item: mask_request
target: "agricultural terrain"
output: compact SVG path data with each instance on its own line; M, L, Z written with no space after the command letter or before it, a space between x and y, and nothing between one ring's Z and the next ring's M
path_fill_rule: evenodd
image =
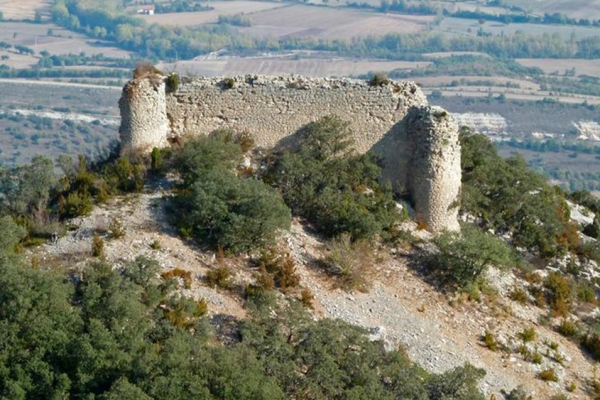
M585 142L587 146L596 146L600 133L595 127L600 123L600 18L597 1L532 1L524 5L509 1L407 2L371 0L354 3L340 0L297 2L256 1L162 1L156 5L156 13L148 15L142 2L110 0L103 6L110 18L98 19L93 3L75 0L78 8L63 9L57 4L38 1L0 2L0 11L4 20L0 23L0 78L40 79L79 84L122 86L138 60L150 60L165 72L197 76L222 76L252 74L278 75L291 73L319 77L355 77L367 79L375 73L385 73L393 79L410 79L420 84L433 103L442 105L459 114L476 113L459 120L475 131L483 131L498 138L542 141L552 138L570 143ZM563 104L564 111L548 114L547 106L556 102ZM578 160L571 159L564 167L572 171ZM43 111L51 113L56 106L48 102ZM498 115L504 122L498 125L494 122ZM528 160L534 162L534 157L525 152ZM21 155L28 145L21 143ZM493 125L496 131L483 128Z

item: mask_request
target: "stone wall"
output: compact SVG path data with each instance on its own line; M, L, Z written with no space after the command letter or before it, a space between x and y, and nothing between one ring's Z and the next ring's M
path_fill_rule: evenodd
M252 76L225 78L182 78L178 88L172 90L165 85L165 76L131 80L125 87L120 102L122 121L120 132L124 151L148 152L154 147L165 147L168 139L177 141L181 137L208 134L218 128L227 128L248 133L259 147L270 148L280 144L283 139L291 136L306 124L327 115L336 115L349 122L359 152L373 151L380 154L384 163L383 179L391 182L397 191L410 194L414 202L417 216L430 230L457 229L457 197L460 186L460 151L456 123L445 110L428 108L426 98L414 82L391 82L382 86L370 86L367 82L348 79L320 79L295 76L276 77Z
M276 77L240 77L229 78L232 88L224 87L223 78L208 78L187 80L167 98L167 113L170 123L170 136L182 136L207 134L218 128L224 127L250 133L259 147L271 147L306 124L326 115L334 114L350 122L351 128L356 134L357 149L363 152L368 150L389 131L390 127L403 118L410 107L427 104L426 98L414 82L397 82L379 87L371 87L364 81L344 79L315 79L296 76Z

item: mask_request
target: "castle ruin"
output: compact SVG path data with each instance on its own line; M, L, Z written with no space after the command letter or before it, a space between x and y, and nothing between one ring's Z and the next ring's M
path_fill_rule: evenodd
M207 134L221 127L248 133L259 147L273 148L298 131L301 127L326 115L335 115L348 122L355 135L356 150L360 152L374 151L380 155L384 163L382 179L391 182L397 192L411 195L417 220L433 232L458 229L458 198L461 184L460 149L457 124L453 117L441 108L428 106L427 99L415 83L394 81L378 86L372 86L362 80L311 78L296 76L271 77L263 76L241 76L229 78L182 78L177 87L170 87L168 78L157 73L130 80L125 86L119 103L122 120L120 130L122 152L149 152L155 147L165 147L182 137Z

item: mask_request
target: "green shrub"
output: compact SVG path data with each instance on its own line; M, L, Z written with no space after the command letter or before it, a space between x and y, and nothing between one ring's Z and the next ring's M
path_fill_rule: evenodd
M486 373L485 370L476 368L467 364L462 367L455 368L455 369L444 373L435 377L425 384L429 395L429 399L452 399L457 400L461 399L480 400L485 400L485 396L479 392L477 385L478 381L484 377Z
M62 196L59 200L59 209L63 218L72 218L82 216L86 216L90 214L93 209L93 200L91 196L86 193L76 192L72 192L67 195L66 199Z
M349 232L353 240L372 237L387 233L399 217L393 197L391 187L378 183L381 170L372 154L356 155L352 149L353 143L348 124L337 117L329 116L307 125L298 132L298 143L293 150L271 155L269 167L264 177L265 181L271 183L280 189L286 202L295 214L306 218L321 232L332 238L345 232Z
M522 386L519 386L511 391L506 397L506 400L533 400L533 397L530 395L528 393Z
M153 173L157 174L163 172L164 166L163 154L161 150L160 149L155 147L152 151L151 154L151 169Z
M97 233L93 235L92 242L92 256L95 257L103 258L105 256L104 249L104 241Z
M526 360L535 364L540 364L543 362L543 358L542 356L537 349L532 353L530 353Z
M207 284L212 287L217 287L223 289L230 289L232 285L231 278L232 280L232 274L231 269L225 266L220 266L216 268L211 269L207 272L205 279Z
M535 340L537 335L535 329L532 327L528 327L530 328L525 328L519 333L519 337L524 341L522 342L530 342Z
M0 236L0 263L5 262L7 258L14 256L16 248L20 241L25 238L27 234L26 229L16 223L12 217L6 215L1 217L0 218L0 231L3 233Z
M464 288L476 281L488 266L503 266L511 262L512 256L510 248L501 240L486 234L475 228L466 227L461 234L445 232L433 240L439 251L431 253L425 256L425 264L434 274L439 279L442 286L453 288Z
M388 85L391 81L390 80L385 73L381 72L377 73L376 72L368 82L370 86L374 86L376 87Z
M525 290L519 287L514 287L509 294L509 298L522 304L526 304L529 300L529 296Z
M595 261L600 264L600 241L586 241L580 243L576 250L577 254L582 258Z
M507 232L513 235L516 244L537 252L545 258L563 254L576 248L579 244L579 237L577 227L569 221L569 210L561 191L549 186L543 176L531 170L523 158L517 156L506 159L502 158L491 141L483 135L473 135L463 132L460 137L462 147L461 160L463 185L461 202L463 210L481 218L485 227L493 228L499 232Z
M598 239L600 238L600 218L599 216L600 214L596 214L594 219L592 223L585 226L583 230L584 234L593 238Z
M586 282L578 282L576 286L576 295L578 300L583 303L596 304L596 292L593 286Z
M175 92L179 88L181 81L179 75L175 73L171 73L166 79L166 83L167 89L170 92Z
M580 343L582 348L590 354L596 361L600 361L600 334L593 332L589 332L583 336Z
M106 165L103 169L103 177L119 191L124 193L140 191L143 187L145 175L145 166L142 160L135 160L132 162L128 157L120 157L114 162Z
M176 163L184 182L170 203L170 208L173 221L179 228L180 232L186 232L201 242L214 248L221 247L232 253L245 252L272 243L279 229L288 229L291 221L290 211L281 198L274 190L258 180L240 178L232 171L241 157L240 147L231 140L226 133L218 133L210 138L201 138L186 143Z
M109 224L109 231L111 235L114 239L118 239L124 237L126 233L126 232L125 228L122 223L118 218L114 217L115 218L112 218Z
M160 265L156 260L148 258L144 256L139 256L133 261L124 265L124 276L132 282L146 289L156 282L158 273L160 269Z
M201 180L194 183L173 199L171 205L176 224L191 229L194 237L200 242L215 248L221 246L228 251L235 253L244 252L272 243L279 229L288 229L291 221L290 211L275 191L259 181L239 179L234 173L221 169L215 169L204 174Z
M180 153L176 156L174 164L184 181L184 187L187 187L200 179L204 174L214 169L219 169L232 170L238 165L242 158L242 153L239 145L235 144L232 140L228 140L226 135L218 134L211 137L201 136L185 142L184 146Z
M489 349L493 351L497 351L498 349L498 343L495 338L495 337L491 332L487 331L486 330L484 334L481 338L485 346Z
M573 301L573 297L572 284L569 278L565 277L562 273L556 271L550 272L544 281L544 287L546 291L548 303L555 314L563 316L567 314L571 309Z
M221 88L225 90L231 89L235 86L235 82L233 78L229 78L228 76L228 78L224 78L220 83Z
M558 377L555 370L552 368L548 368L543 370L539 373L538 377L544 381L547 381L558 382Z
M570 397L566 395L561 393L562 394L556 394L552 396L551 396L549 400L570 400Z

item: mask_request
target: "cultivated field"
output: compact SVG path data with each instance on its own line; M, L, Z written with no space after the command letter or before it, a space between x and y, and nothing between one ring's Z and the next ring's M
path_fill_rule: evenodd
M117 102L121 92L119 88L105 88L80 85L20 80L0 80L0 125L0 163L14 164L27 162L33 155L42 154L54 158L61 154L75 155L82 153L93 155L108 148L110 142L117 138L119 116ZM45 123L41 127L33 116L45 119Z
M481 57L492 58L486 53L477 52L463 51L458 51L454 52L445 52L429 53L425 53L421 55L426 58L433 59L445 58L453 56L466 56L468 55L473 56L477 56Z
M426 66L427 62L378 61L360 60L326 59L302 59L246 58L244 59L220 60L188 61L179 62L175 64L159 65L160 68L166 71L176 71L182 74L198 76L225 76L251 74L277 75L288 74L296 74L317 77L331 77L356 76L370 72L389 71L395 69L413 69Z
M503 3L510 6L515 5L524 8L532 13L541 15L545 13L553 14L554 13L561 13L573 18L596 19L600 19L600 0L529 0L525 2L522 0L503 0Z
M433 2L433 4L438 4L447 10L451 12L464 11L469 11L473 12L477 11L493 15L503 15L511 12L505 8L499 7L485 6L484 4L476 2L468 2L458 1L456 2Z
M502 102L492 99L477 99L457 96L449 92L447 97L430 99L431 104L438 105L454 113L470 113L498 114L507 119L509 134L517 137L528 136L533 132L542 132L558 134L568 134L574 130L573 122L588 121L596 120L600 122L597 110L590 109L580 104L566 104L546 102L538 103L534 102L514 101L509 100Z
M439 89L443 95L447 97L468 98L482 98L491 96L497 96L503 93L507 99L526 101L541 101L546 99L550 99L559 102L570 104L582 104L585 102L591 105L600 105L600 97L575 94L550 95L550 93L542 91L534 92L517 89L502 89L486 87L468 86L449 87L431 88L432 90L424 90L425 94L430 94L434 89Z
M219 15L250 14L272 9L283 7L282 3L251 1L216 1L205 3L215 9L210 11L160 14L142 16L141 18L150 23L156 23L164 25L193 26L211 23L216 23Z
M50 1L46 0L0 0L0 11L4 14L4 19L18 20L27 19L33 19L35 15L35 11L44 9L49 7Z
M117 103L121 93L120 88L102 87L96 87L72 84L60 84L48 82L43 83L36 81L28 82L24 80L10 80L2 79L0 83L0 93L5 94L10 92L11 96L0 96L0 107L19 108L26 108L40 110L50 110L54 108L69 109L70 112L95 115L99 117L119 117L119 112Z
M569 70L575 68L576 75L586 75L596 77L600 77L600 60L598 59L591 60L575 59L517 59L516 61L525 66L532 67L537 67L543 70L547 74L564 75L566 70Z
M463 81L468 82L474 82L488 81L494 84L493 87L502 89L506 89L506 84L509 83L512 85L519 85L520 89L530 91L540 91L540 85L524 79L517 79L501 77L471 76L436 76L434 77L416 77L411 79L425 87L440 87L449 85L455 82L459 82Z
M520 24L505 24L498 22L487 22L481 25L477 20L460 18L446 17L435 30L440 32L464 35L471 35L475 36L480 28L485 32L494 35L513 34L517 31L522 31L528 34L536 35L557 33L561 35L565 38L570 38L574 32L577 39L593 36L600 36L600 27L565 26L557 25L530 24L526 23Z
M326 39L349 39L356 36L377 35L383 35L389 33L408 33L426 30L435 18L431 16L416 16L385 14L347 9L318 7L301 5L292 5L262 12L252 15L253 27L239 29L244 33L261 36L286 37L284 36L307 37Z
M62 28L53 24L37 24L21 22L0 22L0 41L4 41L14 45L22 45L32 48L36 54L44 50L52 54L67 54L71 53L76 54L84 52L88 55L103 54L108 57L123 58L129 58L130 52L125 51L112 46L108 43L105 45L99 45L97 40L88 38L82 35ZM17 65L10 64L13 57L10 54L9 65L17 67ZM15 63L24 62L15 57Z
M5 56L10 57L6 60L1 60L0 65L3 64L7 65L12 68L25 69L33 66L38 63L38 58L30 55L21 55L14 51L8 51L0 50L0 57Z

